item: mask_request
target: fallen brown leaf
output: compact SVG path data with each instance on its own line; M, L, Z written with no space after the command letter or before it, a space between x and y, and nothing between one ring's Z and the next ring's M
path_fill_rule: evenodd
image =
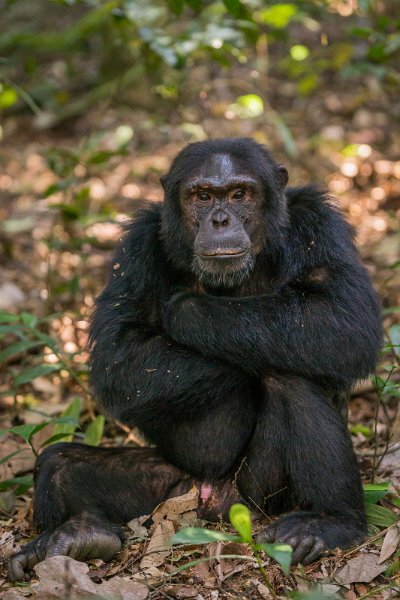
M196 518L196 510L198 506L199 498L199 490L194 486L185 494L177 497L171 498L161 503L153 512L151 516L154 524L156 525L166 519L173 522L175 526L181 525L183 520L185 526L189 524L191 517L192 521ZM189 513L189 520L187 513Z
M146 600L148 593L147 587L132 580L116 576L111 580L96 585L89 576L89 568L86 564L65 556L55 556L37 564L34 568L39 580L24 589L23 594L29 593L29 598L33 600L58 600L64 597L70 600L103 600L110 597L114 600ZM19 591L16 596L15 590L9 590L0 596L4 600L19 600L23 597Z
M194 577L202 582L205 587L209 588L215 586L216 581L216 577L210 561L205 561L198 564L191 568L191 573L193 573Z
M378 565L382 563L390 557L397 549L399 545L400 541L400 530L397 524L388 530L383 541L383 542L378 562Z
M260 596L265 600L271 600L272 596L268 589L266 585L262 583L258 580L254 578L250 580L251 582L257 590Z
M356 582L362 582L369 583L387 568L387 565L378 564L378 556L371 554L360 554L351 560L336 572L335 579L340 585L349 585Z
M127 523L128 528L132 531L132 536L131 536L133 539L138 538L146 538L148 535L148 531L146 527L142 525L139 519L138 518L134 518Z
M15 544L15 538L11 531L6 531L1 534L0 540L0 560L8 558L12 553L17 552L20 548L19 544Z
M22 441L18 441L7 436L0 441L0 456L5 457L15 452L19 452L7 461L0 465L0 480L4 481L15 476L32 470L35 462L35 458L31 449Z
M149 567L140 571L140 579L145 581L150 587L156 587L160 585L164 581L165 575L161 570L156 567Z
M187 585L169 585L164 587L163 591L170 596L179 600L194 598L198 598L199 591L196 587Z
M157 526L148 544L145 555L141 561L140 565L141 569L147 569L160 566L171 552L171 537L174 535L175 531L172 521L168 520L162 520Z
M0 510L6 514L10 514L12 511L14 507L16 499L15 493L11 490L5 490L7 491L0 492Z
M25 600L26 597L30 596L30 592L28 595L26 588L25 590L18 590L14 588L1 593L0 594L0 598L3 600Z
M96 584L88 577L89 567L85 564L64 556L55 556L44 561L33 567L40 581L31 586L34 596L39 600L58 600L63 594L68 595L69 600L81 600L87 597L94 599L113 598L113 600L145 600L148 596L148 590L144 585L116 576L112 580Z

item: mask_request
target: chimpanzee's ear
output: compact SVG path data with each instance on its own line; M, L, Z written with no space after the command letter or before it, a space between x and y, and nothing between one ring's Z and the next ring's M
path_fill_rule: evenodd
M281 164L277 164L279 165L276 165L275 169L277 176L278 181L283 189L286 185L288 181L289 177L288 172L285 166Z

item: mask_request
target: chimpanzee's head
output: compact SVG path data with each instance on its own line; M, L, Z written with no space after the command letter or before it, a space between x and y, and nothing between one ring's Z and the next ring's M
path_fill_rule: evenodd
M273 248L280 239L282 230L286 222L286 204L283 191L288 179L287 169L275 162L265 147L248 138L228 138L196 143L187 146L175 159L168 174L161 178L165 196L162 225L162 236L167 248L168 256L178 268L191 269L203 284L210 287L231 287L239 285L253 270L257 256L269 245Z

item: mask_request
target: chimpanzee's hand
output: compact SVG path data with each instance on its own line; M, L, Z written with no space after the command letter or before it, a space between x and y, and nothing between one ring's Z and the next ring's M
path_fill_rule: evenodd
M337 547L346 548L361 542L366 534L364 522L358 524L353 521L341 520L337 517L319 515L315 513L305 511L292 513L277 519L258 535L257 543L268 543L279 542L291 545L293 549L292 564L302 563L306 565L316 560L326 551Z

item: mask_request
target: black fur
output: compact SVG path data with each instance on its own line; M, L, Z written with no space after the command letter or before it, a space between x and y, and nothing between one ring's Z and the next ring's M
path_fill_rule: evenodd
M262 539L288 541L295 549L294 559L308 563L329 547L347 546L362 539L366 530L362 492L351 442L333 399L349 390L353 382L373 372L381 339L379 304L353 244L353 231L325 193L314 186L284 189L282 172L266 149L250 139L224 139L189 145L173 162L169 173L162 178L166 201L143 210L129 226L112 265L109 282L97 301L91 327L91 382L95 395L107 413L125 424L137 426L158 449L140 457L128 448L125 463L117 450L86 449L76 445L60 445L46 451L40 459L36 491L36 521L42 531L58 527L84 510L99 515L106 524L98 530L110 536L108 523L144 514L183 482L210 481L216 486L222 481L235 479L241 497L251 505L276 514L297 507L302 511L280 519L267 528ZM214 154L229 155L240 169L257 178L264 193L262 208L256 215L250 212L247 220L261 219L264 224L264 244L239 286L201 289L193 264L193 241L186 227L179 200L181 182ZM154 461L164 464L163 477L154 467ZM22 564L32 564L32 552ZM10 569L15 579L21 571Z

